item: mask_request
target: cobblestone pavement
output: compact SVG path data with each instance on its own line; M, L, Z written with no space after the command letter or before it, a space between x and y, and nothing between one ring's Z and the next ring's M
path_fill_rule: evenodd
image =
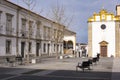
M76 71L76 66L78 62L80 62L88 60L88 58L73 58L61 59L49 58L45 58L47 59L42 59L41 63L26 65L21 65L14 67L1 67L0 70L0 80L119 80L120 78L120 59L118 58L100 58L100 61L98 63L93 65L92 70L85 70L85 72L82 72L82 71L80 68L79 71Z

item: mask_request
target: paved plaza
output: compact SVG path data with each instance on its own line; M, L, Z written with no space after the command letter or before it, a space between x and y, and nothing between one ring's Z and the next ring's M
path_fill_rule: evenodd
M41 62L36 64L22 65L18 65L14 67L5 66L1 66L0 69L0 80L119 80L120 78L120 59L118 58L100 58L100 61L96 64L93 65L92 70L85 70L85 72L83 72L80 68L77 72L76 70L76 66L78 62L80 62L88 60L88 58L71 58L61 59L51 58L47 58L45 59L41 59Z

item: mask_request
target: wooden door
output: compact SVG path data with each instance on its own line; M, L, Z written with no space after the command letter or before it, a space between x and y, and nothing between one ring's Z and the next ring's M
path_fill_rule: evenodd
M36 43L36 56L40 56L39 55L40 43Z
M21 42L21 56L24 57L25 46L25 42Z
M100 52L101 50L100 54L101 53L100 55L103 57L107 57L107 46L101 46Z

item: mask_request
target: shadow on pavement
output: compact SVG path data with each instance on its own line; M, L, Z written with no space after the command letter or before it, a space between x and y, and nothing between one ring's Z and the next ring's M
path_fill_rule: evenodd
M1 74L0 72L0 80L5 80L3 79L8 80L119 80L120 72L113 72L115 73L109 72L105 72L91 71L93 70L89 71L87 70L84 72L80 71L68 70L53 70L55 71L44 75L35 75L33 74L40 73L41 73L45 71L49 71L51 70L39 69L34 69L18 68L5 68L1 67L0 70Z

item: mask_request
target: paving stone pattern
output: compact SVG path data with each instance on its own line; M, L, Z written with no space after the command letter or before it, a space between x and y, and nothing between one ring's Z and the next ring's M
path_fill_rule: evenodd
M42 62L37 64L23 65L18 66L14 67L0 67L0 80L120 80L120 59L118 58L100 58L100 60L97 64L93 64L93 69L89 71L90 70L85 70L85 72L82 72L82 71L80 68L77 72L76 70L76 66L78 62L80 62L88 60L88 58L71 58L59 60L54 58L52 59L51 57L49 60L49 58L45 60L42 60Z

